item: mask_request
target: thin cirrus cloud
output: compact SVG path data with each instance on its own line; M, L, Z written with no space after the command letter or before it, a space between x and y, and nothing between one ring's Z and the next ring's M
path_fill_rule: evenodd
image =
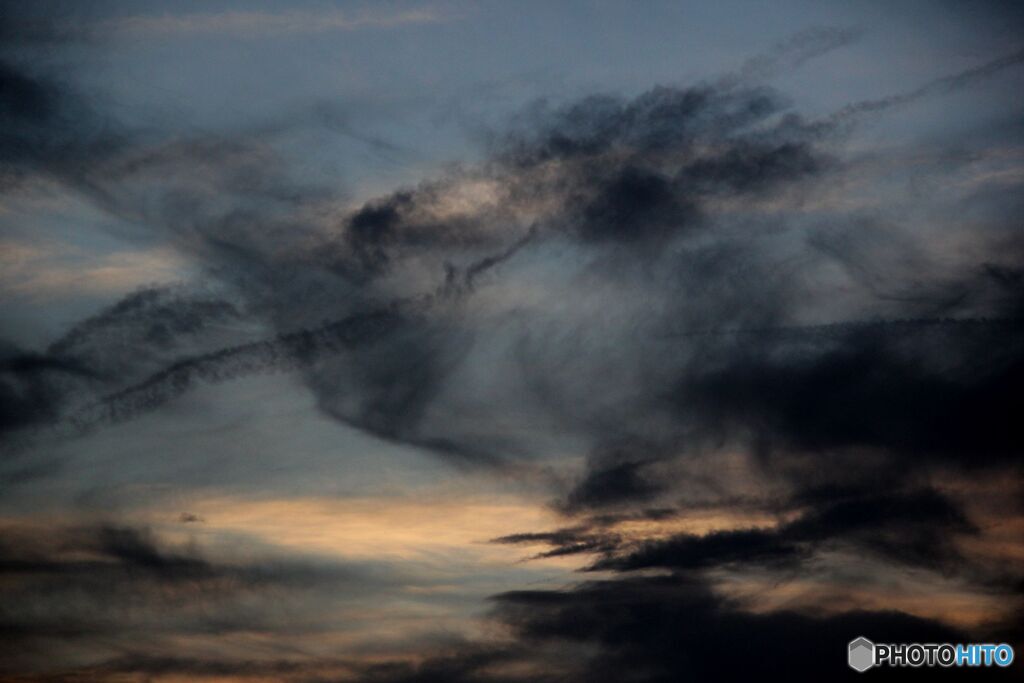
M452 15L432 8L420 8L392 11L381 8L365 9L351 11L335 10L312 11L296 10L278 12L252 11L199 12L195 13L140 15L117 17L96 22L92 27L106 33L148 36L159 36L219 34L240 37L261 37L299 35L437 23L452 20Z
M97 293L118 293L132 290L142 285L157 282L170 282L179 279L185 264L171 251L159 249L106 254L98 259L82 250L67 249L59 245L39 245L9 243L0 245L0 265L4 269L0 280L0 290L8 295L42 300L84 292Z

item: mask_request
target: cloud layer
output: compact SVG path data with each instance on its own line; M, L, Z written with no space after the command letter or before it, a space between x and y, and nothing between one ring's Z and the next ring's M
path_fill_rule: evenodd
M752 670L799 676L842 668L831 652L862 631L880 640L956 641L975 636L1019 639L1020 543L1006 549L990 530L999 518L1020 520L1022 434L1015 401L1024 366L1020 181L987 174L1014 141L1002 139L963 157L944 150L856 152L852 136L873 116L976 85L1019 66L1021 52L1000 56L904 93L848 105L828 116L805 116L763 79L856 40L859 31L816 28L712 82L653 88L634 97L596 95L563 104L536 103L490 139L483 160L351 206L339 191L308 182L272 140L256 134L182 136L121 126L87 96L28 63L24 52L43 38L7 39L0 50L0 181L4 192L21 192L27 179L43 179L78 195L199 265L204 283L139 291L82 321L44 350L1 349L0 398L4 458L15 470L31 466L36 450L155 412L200 386L282 371L299 376L324 416L385 440L425 450L449 465L530 481L565 521L563 528L509 530L496 544L540 546L532 559L580 556L589 579L558 590L513 590L492 597L494 638L452 643L396 661L172 656L131 647L126 629L170 629L177 635L305 628L266 600L353 582L357 592L375 584L355 571L294 561L217 563L188 548L166 549L145 529L113 525L62 530L42 541L19 529L6 530L0 548L5 575L3 626L17 662L35 671L35 654L53 638L90 642L107 625L125 655L67 663L87 678L121 673L294 678L326 674L370 681L444 681L745 679ZM884 594L905 572L1005 606L968 625L943 604L829 609L830 600L851 588ZM223 27L299 30L306 24L233 13ZM767 607L750 593L783 583L791 602ZM173 20L174 30L194 30L187 15Z

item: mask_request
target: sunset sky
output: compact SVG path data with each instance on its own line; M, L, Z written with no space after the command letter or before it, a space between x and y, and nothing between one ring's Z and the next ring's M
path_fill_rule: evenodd
M717 2L12 2L0 0L0 681L188 681L572 683L851 678L845 645L857 636L891 642L1024 642L1024 5L1010 1Z

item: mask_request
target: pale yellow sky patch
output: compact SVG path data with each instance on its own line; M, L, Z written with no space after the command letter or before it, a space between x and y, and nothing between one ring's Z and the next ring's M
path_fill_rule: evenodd
M102 255L90 254L67 246L39 245L17 242L2 242L0 246L0 290L11 296L34 299L81 293L99 294L123 292L144 285L179 280L187 265L183 258L172 250L164 248L139 251L124 251Z
M249 500L230 497L201 499L191 502L189 512L198 515L205 522L188 526L188 531L202 535L243 534L271 544L300 552L364 560L414 560L440 564L460 560L495 566L511 564L544 547L510 546L489 543L490 539L527 530L547 530L565 523L545 505L508 496L448 498L427 497L410 499L382 497L352 498L290 498ZM160 512L164 519L170 519L172 514Z
M963 628L977 627L1000 617L1012 616L1021 606L1016 602L1007 600L1004 594L988 593L956 578L942 576L933 572L909 569L895 571L867 558L825 554L815 562L820 568L835 566L852 573L847 580L839 579L829 573L803 573L798 577L781 577L776 573L731 575L724 573L716 587L723 595L736 600L747 610L757 613L791 610L822 616L839 614L853 610L880 611L899 611L925 619L937 620Z

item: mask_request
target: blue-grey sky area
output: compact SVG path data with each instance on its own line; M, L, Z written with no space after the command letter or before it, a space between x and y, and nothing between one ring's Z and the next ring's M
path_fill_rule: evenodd
M488 683L749 680L754 673L811 681L853 676L844 649L858 635L880 642L1006 642L1023 647L1024 442L1016 396L1024 375L1024 6L1013 2L778 2L0 2L0 681L307 681Z
M540 101L555 105L597 93L634 96L655 85L688 85L742 70L746 61L772 51L806 29L834 28L847 34L835 41L853 45L815 61L797 49L753 77L768 78L801 112L820 116L854 102L905 92L942 75L965 69L1018 48L1020 20L1012 5L907 3L894 8L885 3L649 3L642 12L624 3L507 3L416 5L114 3L25 6L33 23L55 21L63 31L59 46L49 39L20 47L25 58L49 65L85 89L104 123L165 135L253 135L273 140L304 180L356 201L429 177L439 165L479 161L488 139ZM105 256L107 270L81 288L66 281L48 319L25 296L24 274L13 266L6 311L18 321L17 339L34 345L46 342L77 317L87 295L94 308L105 298L88 296L121 273L131 284L188 275L188 265L169 257L161 264L145 262L158 235L111 223L111 217L72 196L45 208L26 206L33 218L3 218L5 232L57 239L65 246L60 262L70 270L88 270L93 253ZM950 135L963 145L1019 125L1013 105L1020 78L1009 72L993 82L947 96L933 106L908 107L875 120L858 133L870 144L950 144Z

